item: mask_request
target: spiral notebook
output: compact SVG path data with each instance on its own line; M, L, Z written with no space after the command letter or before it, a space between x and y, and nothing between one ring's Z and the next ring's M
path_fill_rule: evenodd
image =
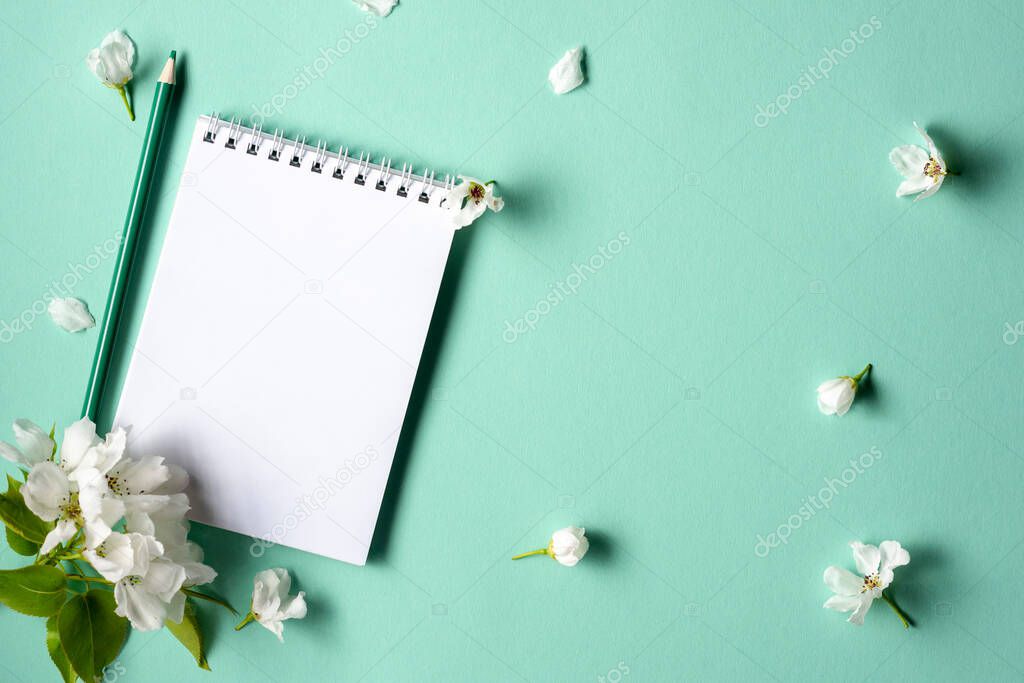
M281 544L356 564L365 563L454 233L441 204L454 179L435 180L435 173L414 174L412 167L339 150L265 133L213 116L199 117L114 420L130 430L130 446L137 455L159 454L190 472L191 519L251 536L253 553L262 554L269 544Z

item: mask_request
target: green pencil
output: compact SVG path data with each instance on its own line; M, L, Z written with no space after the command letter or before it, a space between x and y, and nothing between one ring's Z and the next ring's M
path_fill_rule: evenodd
M120 250L116 261L112 280L83 407L83 416L95 422L107 376L112 350L116 337L135 253L138 235L145 211L163 133L175 86L175 63L176 51L172 50L158 80L132 194L121 238Z

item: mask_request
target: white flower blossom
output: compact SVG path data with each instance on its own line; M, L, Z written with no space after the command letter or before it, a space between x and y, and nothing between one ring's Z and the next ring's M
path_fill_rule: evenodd
M182 621L187 589L214 581L217 572L203 563L202 548L187 540L188 524L185 517L190 505L184 490L189 480L184 470L155 455L136 459L126 455L127 431L115 428L102 440L97 437L94 424L86 418L69 425L54 460L54 442L35 425L23 419L14 424L19 448L4 443L0 451L7 458L32 466L20 491L26 507L42 520L56 523L41 545L40 554L55 560L80 558L88 562L101 577L113 585L117 614L126 617L135 629L148 631L161 628L166 621Z
M444 200L444 207L450 213L452 226L457 229L470 225L489 208L496 212L500 212L504 206L503 198L493 195L494 181L486 183L477 179L465 176L458 176L461 182L448 192Z
M827 381L818 386L817 390L819 411L824 414L841 416L846 414L853 403L860 381L873 367L869 363L859 374L853 377L845 376Z
M915 121L914 126L924 139L927 145L927 150L915 145L906 145L894 148L890 153L890 161L905 179L899 186L896 193L898 197L921 193L914 201L928 197L938 191L948 173L946 164L931 137Z
M585 535L585 528L570 526L554 532L547 547L514 556L512 559L515 560L534 555L547 555L566 567L574 567L585 555L589 548L589 541Z
M110 33L104 38L100 46L90 51L86 58L86 63L88 67L104 85L118 91L129 114L130 119L134 121L135 116L127 97L125 86L133 77L133 68L135 60L135 46L131 39L122 31L117 30Z
M259 572L254 579L254 588L250 612L236 628L237 631L252 621L256 621L272 632L283 642L283 621L289 619L301 619L306 616L307 608L304 597L305 593L301 591L296 595L290 597L291 577L285 569L275 568Z
M908 625L904 616L883 592L892 583L894 576L894 568L906 565L910 562L910 554L896 541L889 540L881 542L878 547L855 541L850 543L860 577L849 571L835 566L828 567L824 573L824 582L835 594L824 603L822 607L843 612L851 612L848 622L862 626L865 617L874 600L880 598L886 600L903 621L904 627Z

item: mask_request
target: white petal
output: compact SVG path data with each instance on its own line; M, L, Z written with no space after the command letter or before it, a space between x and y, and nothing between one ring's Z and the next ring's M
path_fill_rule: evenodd
M19 464L27 464L23 455L19 449L8 443L0 441L0 456L1 456L11 462Z
M836 378L823 382L816 390L819 394L825 392L829 392L843 385L847 381L841 378Z
M307 606L304 597L305 593L301 590L297 595L283 603L280 610L281 619L303 619L307 614Z
M925 166L929 159L928 153L920 147L915 145L905 145L892 149L889 156L890 161L905 178L915 177L921 175Z
M852 381L844 377L822 383L818 388L818 406L821 413L828 415L842 415L846 413L853 401L855 393Z
M116 532L112 532L99 544L94 548L87 548L82 554L102 576L109 581L116 582L130 575L136 574L135 567L135 554L130 536Z
M848 612L854 610L860 605L861 601L860 597L856 595L832 595L823 605L824 608L842 612Z
M65 298L55 298L48 304L48 312L53 321L68 332L77 332L95 326L95 320L89 311L85 303L76 298L69 297Z
M128 618L134 628L140 631L153 631L162 628L167 605L156 596L142 589L141 585L133 585L123 580L115 584L114 591L117 607L115 611L118 615Z
M90 52L86 59L87 65L101 81L110 86L122 86L132 78L132 68L134 64L135 52L134 44L128 36L121 31L113 31L106 36L98 49Z
M185 594L179 591L171 599L168 603L165 619L176 623L180 624L183 618L186 598Z
M65 430L59 453L61 467L67 472L72 472L81 464L87 451L99 442L95 430L95 424L87 418L83 418L69 425Z
M100 66L99 49L94 47L86 56L86 65L101 81L104 80L104 74L100 73Z
M115 30L108 34L101 43L100 49L109 49L116 48L129 66L134 65L135 51L135 47L133 42L122 30Z
M577 47L566 52L563 56L549 71L548 79L553 89L556 94L564 94L576 88L583 83L584 79L581 64L583 54L582 47Z
M281 581L278 572L283 570L268 569L260 572L254 577L254 588L252 600L252 611L260 615L272 615L276 612L280 604L279 586Z
M70 483L64 472L55 464L49 461L45 461L34 466L27 476L26 481L21 488L22 496L27 507L37 516L46 521L54 521L61 515L60 507L70 501Z
M276 635L279 641L283 643L283 623L279 620L270 620L262 619L257 621L263 626Z
M167 495L182 493L187 488L189 481L189 477L186 471L182 467L169 463L164 463L168 469L168 479L152 492ZM187 510L187 498L185 502Z
M845 569L834 566L830 566L825 570L823 578L826 585L835 593L842 596L854 596L859 594L862 584L862 579Z
M918 193L930 188L935 183L931 178L922 174L903 181L898 187L895 196L900 197Z
M880 561L879 575L883 590L893 581L893 569L902 566L909 564L910 558L908 551L903 548L899 542L891 540L887 540L879 544Z
M58 521L55 527L48 533L40 547L40 553L45 555L55 548L59 545L68 541L75 535L77 528L72 520L63 519Z
M901 546L899 542L892 540L882 541L879 546L880 556L880 566L889 569L909 564L910 560L909 552Z
M163 458L158 456L145 456L139 460L126 458L111 472L125 484L127 492L135 495L148 493L155 490L161 485L168 480L170 472L167 466L163 464Z
M379 16L384 17L388 16L394 7L398 2L398 0L352 0L364 11L371 12Z
M915 122L913 124L919 133L923 138L927 144L930 156L940 158L939 152L932 139L923 128Z
M945 176L939 175L936 179L932 180L930 186L914 200L915 202L928 197L936 193L944 181Z
M880 552L878 547L856 541L850 543L858 571L865 576L874 574L878 572L880 561Z
M867 593L860 595L860 603L850 616L847 622L857 625L863 625L865 616L870 608L874 598Z
M151 563L147 572L142 581L139 585L149 592L160 597L165 602L169 602L180 589L185 581L186 575L184 569L178 564L161 559L155 559Z
M851 390L844 392L836 403L835 408L835 414L838 416L843 416L848 412L855 398L855 391L851 389Z
M89 466L95 468L105 475L121 462L126 446L127 434L124 429L118 428L108 433L104 441L93 446L90 453L83 459L83 463L89 460Z
M54 442L43 429L27 419L16 419L13 424L13 428L16 440L19 444L24 464L31 466L35 464L49 459L53 451Z

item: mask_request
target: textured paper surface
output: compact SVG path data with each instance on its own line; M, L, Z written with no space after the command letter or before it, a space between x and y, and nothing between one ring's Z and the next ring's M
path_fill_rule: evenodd
M253 557L249 538L196 524L194 533L221 574L215 587L240 607L248 604L253 574L268 567L288 567L310 602L307 620L287 623L283 648L271 634L208 613L212 673L191 670L188 656L168 634L128 638L123 683L240 680L517 682L592 681L1008 681L1024 672L1024 592L1017 590L1024 554L1014 531L1024 515L1024 337L1002 336L1024 318L1024 132L1021 45L1024 2L758 0L727 2L540 0L403 2L372 30L355 4L162 2L125 0L71 10L65 4L7 3L0 12L3 153L0 314L8 321L121 226L155 78L169 47L189 61L164 153L168 178L158 187L138 273L141 296L151 281L196 117L214 105L239 113L268 106L267 126L498 181L507 207L456 235L409 413L366 567L356 567L280 546ZM64 424L78 417L96 334L66 335L45 319L0 348L0 416ZM820 606L829 593L820 576L829 563L853 567L847 541L901 539L914 560L897 578L896 598L921 626L908 633L881 603L860 630ZM916 206L894 196L900 177L886 158L892 146L920 143L912 121L926 125L960 175ZM82 56L110 29L121 25L138 41L141 66L134 82L139 123L127 125L122 103L81 66ZM39 625L3 610L4 679L52 679ZM754 546L873 445L884 456L763 559ZM883 26L765 127L753 118L874 15ZM818 414L814 388L831 375L855 372L874 362L873 390L838 421ZM508 561L571 522L596 535L590 554L573 570L543 559ZM565 97L550 95L545 75L566 48L586 46L588 82ZM624 230L632 241L550 310L541 301ZM112 260L103 260L73 291L96 308L109 285ZM296 81L339 41L343 52L319 78ZM506 326L534 312L535 328L507 343ZM132 339L142 310L137 299L126 322Z

